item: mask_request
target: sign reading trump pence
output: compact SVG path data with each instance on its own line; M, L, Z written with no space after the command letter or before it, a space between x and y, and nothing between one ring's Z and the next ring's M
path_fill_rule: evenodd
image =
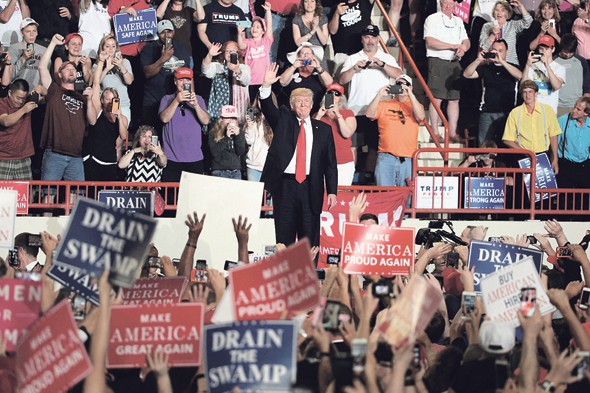
M109 281L116 285L130 288L139 274L147 254L149 245L155 230L156 222L153 218L133 213L82 197L77 202L70 220L65 234L57 249L55 263L65 265L93 278L99 277L105 268L110 268L110 274Z
M107 362L107 366L111 368L137 368L146 366L146 355L159 351L169 355L169 365L178 367L197 366L202 364L201 340L204 318L205 305L201 302L194 303L174 303L139 305L114 305L111 310L109 347Z
M381 275L385 276L398 275L409 275L410 270L414 265L414 248L415 228L396 228L377 225L367 225L352 223L345 223L344 228L341 258L343 269L347 274Z
M515 327L520 325L517 313L521 306L520 294L523 288L536 288L536 305L539 309L540 313L544 315L555 310L555 307L551 304L542 284L540 278L538 271L533 261L532 257L527 257L517 262L507 266L483 278L480 285L483 301L487 316L492 320L499 320L512 323Z
M320 299L317 281L317 274L311 258L308 239L304 238L286 249L256 263L236 267L229 270L231 291L233 298L233 304L235 316L237 321L252 320L266 320L279 319L283 311L287 310L294 313L305 312L319 305Z

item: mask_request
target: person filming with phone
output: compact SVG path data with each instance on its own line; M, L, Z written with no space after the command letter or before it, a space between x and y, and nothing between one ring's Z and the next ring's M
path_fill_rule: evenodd
M479 130L478 140L480 146L487 140L496 140L503 132L508 114L515 106L515 90L517 81L522 78L522 73L517 66L506 61L509 54L508 43L503 39L496 39L488 50L482 50L471 64L464 69L463 76L468 79L476 79L481 77L484 87L480 107Z
M126 182L159 182L161 177L163 168L167 166L167 157L163 152L153 127L149 125L143 125L139 127L134 136L132 147L124 156L119 159L118 163L118 167L127 171Z
M327 92L322 101L320 109L314 117L314 119L323 121L331 126L335 144L338 174L338 185L350 186L354 177L355 167L354 157L351 148L351 137L356 130L357 124L355 116L353 112L347 108L347 100L345 95L343 86L334 83L327 86Z
M406 179L412 179L412 156L418 147L419 124L425 120L425 112L423 107L418 101L413 92L411 76L404 74L396 79L395 85L387 85L381 88L367 108L366 115L371 120L377 120L379 135L378 153L375 174L377 186L394 186L407 187ZM390 99L382 101L383 98L390 95L394 97ZM409 208L411 202L409 197L407 204Z
M168 164L162 175L162 182L179 182L183 171L192 173L203 174L202 126L209 123L210 117L206 110L206 104L202 97L193 92L193 70L184 67L176 70L174 74L174 81L176 88L176 92L163 97L160 103L159 112L160 119L164 125L162 132L162 140L163 150L168 158Z
M7 97L0 99L0 145L0 180L32 180L31 161L30 157L35 153L33 143L31 121L31 112L38 107L40 97L47 94L47 90L42 86L36 86L29 95L29 85L25 79L17 79L10 86Z

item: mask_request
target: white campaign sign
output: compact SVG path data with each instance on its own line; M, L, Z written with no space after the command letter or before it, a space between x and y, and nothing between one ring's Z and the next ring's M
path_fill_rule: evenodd
M0 190L0 248L12 248L14 243L14 237L16 212L18 196L18 192L15 190Z
M443 178L439 176L433 178L432 176L418 176L416 180L415 192L416 208L427 209L437 208L452 209L458 209L459 193L459 177L444 177L444 185L443 182ZM441 199L442 201L442 208L441 205Z
M519 261L484 277L481 281L480 286L486 314L491 320L501 320L506 322L510 322L516 327L520 325L517 313L521 306L520 297L521 289L531 287L536 289L537 306L542 315L544 315L555 310L555 307L551 304L540 279L538 271L535 267L532 257L526 257Z
M225 260L236 261L237 255L237 242L232 222L232 218L238 219L239 215L248 218L248 224L253 223L250 232L250 237L257 232L260 217L260 212L263 196L264 183L200 175L183 172L181 178L176 216L177 226L186 228L185 223L188 213L192 217L195 210L198 214L199 220L205 212L207 215L202 232L199 239L195 258L207 260L209 266L222 271ZM222 248L211 246L223 238L227 247ZM181 250L186 242L184 235L178 244Z

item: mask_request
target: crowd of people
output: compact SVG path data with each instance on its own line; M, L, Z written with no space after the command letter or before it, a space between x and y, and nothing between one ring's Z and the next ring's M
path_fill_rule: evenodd
M44 2L9 0L0 10L0 34L3 46L0 97L0 178L4 180L93 181L132 180L178 182L182 171L259 181L274 133L260 109L258 96L267 70L276 62L279 78L271 85L275 106L289 105L293 91L304 87L313 93L312 117L332 126L338 169L338 185L373 184L384 186L405 186L412 173L411 158L417 147L418 125L428 118L440 142L438 107L445 107L451 142L466 142L458 129L461 94L467 80L476 79L483 85L476 142L494 141L497 146L549 153L554 171L559 176L559 164L584 171L588 164L590 142L584 137L589 109L581 98L590 95L587 3L510 1L480 1L476 5L469 24L453 14L457 3L450 0L437 2L438 13L417 13L420 1L410 1L411 43L417 49L422 29L427 59L427 84L435 99L426 109L412 93L414 79L403 73L395 59L379 48L380 28L370 22L373 0L361 0L323 4L318 0L256 2L216 0L204 5L200 1L90 0ZM145 9L156 8L157 34L153 41L120 45L114 33L112 16L122 14L134 15ZM398 28L401 2L392 0L389 15ZM137 133L150 126L152 141L141 148ZM534 81L535 102L525 99L524 81ZM584 187L585 182L568 177L561 184ZM330 59L326 54L329 39L334 52ZM143 164L130 166L127 154L133 150L132 162ZM388 104L378 109L374 106L389 99ZM390 46L399 45L391 33ZM359 165L359 151L367 152Z
M454 242L421 246L409 275L384 277L349 275L338 265L331 265L317 282L320 296L340 304L338 328L325 329L329 315L314 326L312 309L303 321L297 339L297 378L291 391L326 392L494 392L587 392L590 387L590 370L588 366L590 343L588 320L588 304L581 300L582 290L590 279L590 262L586 254L588 231L579 245L568 241L560 224L555 219L544 223L546 233L513 237L490 232L482 226L468 226ZM537 248L543 253L542 286L556 310L541 316L539 303L529 311L518 312L519 326L487 317L481 297L468 309L462 294L475 294L474 266L467 268L469 244L475 240L483 240L494 234L503 244ZM76 392L208 392L205 367L168 367L168 354L157 352L148 354L143 369L106 369L105 362L109 339L109 306L122 303L121 295L116 296L107 280L107 271L98 283L100 308L87 303L84 317L76 322L94 368L93 373L69 391ZM425 328L400 345L391 346L377 328L388 318L388 312L401 300L405 289L414 276L422 276L440 292L440 303ZM0 278L13 278L19 272L41 275L43 285L41 305L43 314L71 295L67 289L55 290L53 280L46 274L52 264L52 254L60 239L41 231L41 247L29 245L29 233L21 233L15 239L17 267L0 260ZM179 261L173 262L169 256L159 256L157 247L152 244L148 261L137 275L159 280L175 276L190 277L201 232L206 225L205 218L195 214L187 216L188 238ZM229 283L222 272L207 268L208 284L190 282L182 301L206 303L205 324L209 324L217 306ZM6 336L0 338L0 384L6 392L16 392L15 352L6 352ZM352 202L349 211L349 220L376 226L380 220L373 214L365 212L365 197L360 193ZM240 217L233 224L238 243L237 260L248 261L249 224ZM351 348L358 338L366 340L366 356L352 360ZM376 285L391 288L380 296L371 289ZM555 246L567 248L571 256L560 257ZM232 391L241 391L239 380ZM277 244L277 251L285 250L284 244ZM311 248L311 259L319 250Z

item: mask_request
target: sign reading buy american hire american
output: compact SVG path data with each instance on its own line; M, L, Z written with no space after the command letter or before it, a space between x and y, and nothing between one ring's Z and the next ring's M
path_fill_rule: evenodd
M415 228L398 228L376 225L367 225L352 223L345 223L344 227L341 259L345 273L352 274L381 275L385 276L398 275L409 275L410 270L414 265L414 248Z

